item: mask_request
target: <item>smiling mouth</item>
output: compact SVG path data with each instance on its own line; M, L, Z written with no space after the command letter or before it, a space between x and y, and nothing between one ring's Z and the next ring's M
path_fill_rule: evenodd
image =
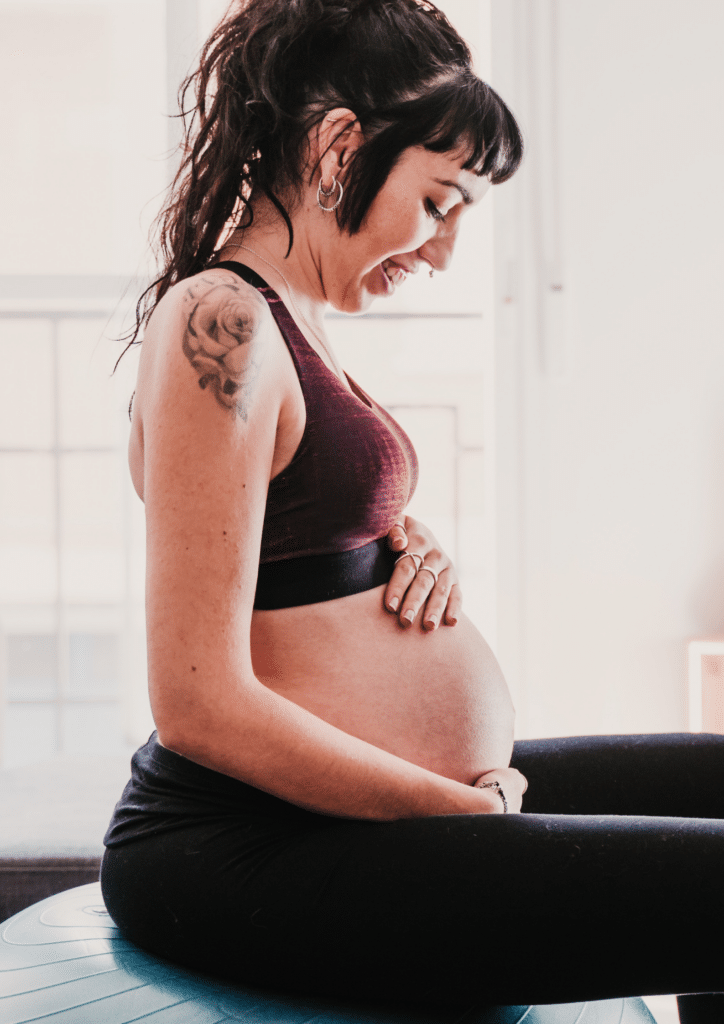
M408 273L401 267L392 261L390 260L385 260L381 265L385 274L392 284L397 285L404 283L408 276Z

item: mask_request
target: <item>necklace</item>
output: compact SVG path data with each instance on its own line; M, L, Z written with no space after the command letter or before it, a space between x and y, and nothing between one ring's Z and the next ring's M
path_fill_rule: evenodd
M277 273L284 283L293 307L297 314L310 332L324 350L333 365L336 374L346 386L346 377L341 367L323 340L317 333L301 312L294 299L293 293L288 281L282 272L273 264L251 248L240 243L229 243L239 249L243 249L251 253Z

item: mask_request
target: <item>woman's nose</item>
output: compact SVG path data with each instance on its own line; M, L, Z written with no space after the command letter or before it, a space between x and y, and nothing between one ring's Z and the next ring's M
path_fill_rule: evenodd
M429 263L437 270L443 271L447 269L451 263L458 234L458 227L457 223L453 226L442 225L442 230L437 233L434 238L427 241L419 250L421 257Z

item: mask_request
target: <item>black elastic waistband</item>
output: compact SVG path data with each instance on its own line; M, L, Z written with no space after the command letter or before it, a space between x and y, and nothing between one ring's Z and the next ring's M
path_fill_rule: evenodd
M260 565L254 607L262 611L322 602L363 592L389 582L397 555L389 547L385 537L352 550L334 553L299 557Z

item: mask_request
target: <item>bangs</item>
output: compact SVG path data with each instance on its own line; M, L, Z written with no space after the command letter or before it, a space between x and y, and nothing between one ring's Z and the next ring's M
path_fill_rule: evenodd
M359 230L372 203L399 157L409 147L420 146L434 152L454 152L464 156L463 168L483 177L488 177L492 184L502 183L513 175L522 161L524 147L522 135L513 115L496 92L464 65L454 65L439 71L417 95L405 97L360 117L363 132L368 139L352 158L345 195L337 222L352 235Z
M493 185L502 183L513 175L522 161L524 147L521 131L513 115L495 91L475 76L467 74L463 80L455 79L437 87L434 97L429 96L424 99L428 114L432 114L431 105L439 107L440 118L429 120L430 130L419 143L433 152L459 151L465 158L463 168L481 176L488 177Z

